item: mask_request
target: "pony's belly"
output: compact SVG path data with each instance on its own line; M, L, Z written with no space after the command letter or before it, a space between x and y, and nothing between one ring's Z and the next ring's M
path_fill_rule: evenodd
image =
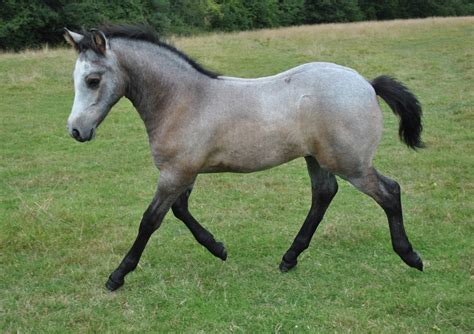
M282 156L280 157L274 157L270 159L267 159L249 162L248 160L217 160L208 164L201 169L200 173L232 172L235 173L249 173L269 169L287 162L299 157L300 156Z
M296 141L289 140L283 136L278 138L262 138L258 140L250 142L245 140L241 141L238 145L234 145L230 147L223 147L208 157L206 165L202 168L201 172L232 172L245 173L268 169L305 155L301 145Z

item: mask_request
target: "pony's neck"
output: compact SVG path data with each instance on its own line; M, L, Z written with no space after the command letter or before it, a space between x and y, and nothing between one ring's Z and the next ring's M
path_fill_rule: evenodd
M197 71L189 64L171 51L159 46L146 42L117 39L114 44L118 60L125 74L127 85L125 95L133 104L139 113L149 131L159 124L161 120L177 109L183 108L186 103L190 105L194 104L206 82L212 79Z

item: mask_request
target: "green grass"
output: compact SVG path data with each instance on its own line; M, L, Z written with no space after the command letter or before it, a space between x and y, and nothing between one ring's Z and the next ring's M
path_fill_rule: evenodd
M398 121L384 104L384 135L375 160L378 169L401 183L407 233L425 262L425 273L406 267L392 250L384 212L370 199L339 179L340 191L295 271L282 275L276 267L305 218L310 202L309 182L302 159L268 171L248 175L220 174L199 176L190 204L194 215L228 248L229 258L224 264L198 245L183 225L170 214L150 242L136 271L128 276L125 286L114 294L106 291L103 283L132 243L142 214L153 195L159 175L151 160L143 124L128 101L119 102L98 131L96 141L79 145L66 134L65 125L73 100L71 74L76 55L70 50L46 50L16 54L0 54L0 332L226 332L446 332L474 332L473 246L474 86L474 17L313 26L232 34L220 34L175 40L175 44L207 66L228 75L256 77L273 74L306 61L329 61L352 67L369 79L381 74L395 75L418 95L424 107L426 149L417 153L407 149L397 138Z

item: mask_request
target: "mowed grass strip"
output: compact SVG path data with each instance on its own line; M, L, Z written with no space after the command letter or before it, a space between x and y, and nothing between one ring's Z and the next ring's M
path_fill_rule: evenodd
M268 171L248 175L220 174L199 176L190 203L193 214L228 248L229 258L224 264L198 245L183 224L170 215L152 238L136 271L129 275L124 288L111 294L102 285L131 245L142 214L153 195L159 174L153 165L143 124L129 102L122 100L99 128L96 140L86 144L74 143L64 128L73 100L72 72L76 53L67 49L47 49L16 54L0 54L0 184L0 332L249 332L470 332L474 331L473 242L474 17L322 25L173 39L175 44L207 67L227 75L254 77L274 74L304 62L326 61L352 67L369 79L382 74L394 75L419 96L424 108L424 139L428 147L418 152L409 151L398 139L398 121L384 104L384 134L375 159L377 169L401 183L407 234L425 262L425 272L421 273L404 265L392 250L385 215L373 201L339 179L340 190L313 239L312 245L300 258L297 270L281 275L277 265L302 224L310 204L310 187L303 158Z

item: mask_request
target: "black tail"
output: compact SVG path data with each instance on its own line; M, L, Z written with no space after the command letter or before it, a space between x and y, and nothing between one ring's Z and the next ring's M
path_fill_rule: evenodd
M371 81L371 84L375 90L376 94L380 96L390 107L394 113L400 117L399 135L401 140L403 140L411 149L423 148L424 145L420 138L422 130L422 121L421 123L422 111L421 106L415 95L409 91L407 87L393 78L388 76L380 76Z

